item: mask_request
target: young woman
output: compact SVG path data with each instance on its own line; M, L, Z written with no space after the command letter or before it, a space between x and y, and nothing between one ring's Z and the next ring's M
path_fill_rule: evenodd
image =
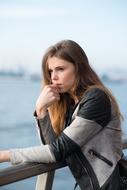
M23 162L38 162L49 163L62 161L66 160L69 167L77 182L82 190L121 190L120 184L119 169L117 163L121 157L121 114L119 108L115 99L109 90L106 88L90 65L87 57L84 51L76 42L69 40L63 40L48 49L43 58L42 64L43 78L43 89L36 103L36 109L35 114L38 124L42 141L45 145L30 148L6 150L0 152L0 158L1 162L7 161L11 161L12 164L17 164Z

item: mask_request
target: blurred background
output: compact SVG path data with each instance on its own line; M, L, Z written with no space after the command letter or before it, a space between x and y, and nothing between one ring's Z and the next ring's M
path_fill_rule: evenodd
M89 59L91 65L102 79L106 86L110 88L115 96L119 104L124 117L124 121L122 126L125 134L127 133L127 78L127 0L121 0L60 0L62 1L54 0L0 0L0 149L3 149L19 147L26 147L40 144L38 139L33 114L36 100L40 92L41 84L41 62L43 54L48 47L60 40L67 39L71 39L79 43L85 51ZM57 170L53 190L72 189L75 183L68 169ZM35 188L36 177L19 182L13 184L0 187L1 190L19 190L23 189L34 190ZM9 164L0 164L0 170L9 166Z

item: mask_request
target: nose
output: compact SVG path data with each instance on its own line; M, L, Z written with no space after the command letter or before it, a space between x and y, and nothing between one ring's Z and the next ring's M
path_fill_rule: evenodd
M52 71L51 76L51 78L52 82L58 80L58 75L56 71Z

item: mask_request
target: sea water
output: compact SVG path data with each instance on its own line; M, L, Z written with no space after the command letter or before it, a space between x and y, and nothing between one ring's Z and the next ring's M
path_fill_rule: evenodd
M19 148L33 146L40 144L37 133L35 125L35 120L33 114L35 107L35 103L41 89L40 81L34 81L26 79L20 78L0 78L0 150L4 149L13 148ZM127 133L127 83L125 82L118 83L107 83L106 86L111 89L117 100L120 106L121 111L124 117L124 121L122 126L125 134ZM73 189L75 182L68 168L63 168L65 169L60 169L56 171L54 183L53 190L57 190L61 189L62 190L66 189L69 190ZM0 190L35 190L36 178L37 177L34 177L24 180L11 184L0 187ZM5 168L12 165L7 163L0 164L0 169Z

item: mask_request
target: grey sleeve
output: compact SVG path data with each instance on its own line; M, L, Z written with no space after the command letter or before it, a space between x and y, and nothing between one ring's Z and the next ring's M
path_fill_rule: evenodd
M91 120L85 119L81 117L77 116L76 116L74 120L73 119L72 123L62 132L66 135L73 141L81 147L85 144L93 137L102 129L102 126Z
M49 116L49 114L47 114L44 118L38 119L36 115L36 112L34 112L34 115L36 119L37 123L37 127L39 128L39 132L40 134L41 140L45 145L38 146L26 148L21 148L11 149L10 152L10 160L12 164L18 164L24 162L34 162L49 163L56 162L56 160L49 144L56 138L56 135L53 130L51 124Z
M10 152L10 160L12 164L17 164L25 162L31 162L52 163L56 161L56 160L53 153L52 153L51 149L49 145L43 145L34 147L27 148L15 149L11 149Z

